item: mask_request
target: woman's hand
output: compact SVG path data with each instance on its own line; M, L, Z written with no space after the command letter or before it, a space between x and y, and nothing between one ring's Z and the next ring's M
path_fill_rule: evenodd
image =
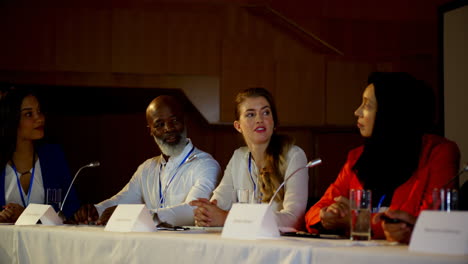
M0 212L0 222L5 223L13 223L17 220L24 210L24 206L23 208L21 205L14 203L10 203L4 206L4 210Z
M208 227L217 226L223 226L228 214L228 211L223 210L218 207L216 200L210 201L204 198L200 198L197 200L191 201L189 204L192 206L198 206L194 211L194 215L195 225L198 226Z
M380 213L375 215L373 219L374 223L381 221L385 236L388 241L404 243L408 244L410 240L413 228L417 218L404 211L396 210L389 210L384 213ZM390 218L402 222L397 223L393 223L382 221L381 217L383 214Z
M349 229L350 222L350 218L349 200L342 196L334 197L335 203L327 207L322 208L320 212L320 217L322 226L326 229L345 229L345 230Z

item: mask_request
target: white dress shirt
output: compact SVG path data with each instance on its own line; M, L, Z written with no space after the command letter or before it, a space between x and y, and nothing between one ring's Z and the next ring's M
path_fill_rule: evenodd
M257 182L258 169L252 159L251 166L252 179L249 173L249 149L246 147L241 147L235 151L227 166L220 184L215 190L211 200L216 199L220 208L224 210L230 210L232 203L236 202L236 190L241 189L245 189L254 190L254 181ZM298 172L284 184L285 192L283 203L273 202L272 207L278 227L291 227L299 229L302 225L308 197L308 169L303 169ZM306 156L303 150L296 146L292 146L286 156L287 167L284 175L288 176L297 169L306 166L307 162Z
M6 204L11 203L16 203L24 207L26 207L30 203L44 204L45 200L45 194L40 164L39 159L37 159L34 166L34 176L33 183L31 187L32 191L29 202L27 200L28 194L24 192L22 188L20 190L18 187L16 175L14 169L8 164L6 165L5 176L5 198ZM20 191L21 191L25 200L26 205L24 205L21 198ZM31 168L30 172L32 175L33 168ZM18 178L20 175L18 172Z
M142 164L138 168L127 185L118 193L111 198L95 205L100 215L106 208L120 204L139 204L144 203L151 212L156 213L160 221L175 225L194 225L193 212L194 208L187 203L198 198L209 198L218 181L220 173L220 167L216 160L210 155L194 147L189 139L188 142L182 153L177 156L172 157L166 162L162 155L147 160ZM164 203L160 203L161 195L164 199Z

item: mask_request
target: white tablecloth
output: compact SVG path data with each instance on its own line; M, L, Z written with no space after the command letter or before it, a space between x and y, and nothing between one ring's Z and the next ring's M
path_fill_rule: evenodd
M150 233L126 233L106 232L102 227L84 226L24 226L0 225L0 263L102 263L106 264L115 263L294 263L325 263L329 264L364 263L394 264L411 263L429 264L454 263L468 263L468 256L456 256L429 254L409 252L406 245L391 245L384 241L374 241L357 243L347 240L319 239L288 237L284 237L274 240L243 240L223 239L219 232L209 232L200 230L182 231L161 231Z

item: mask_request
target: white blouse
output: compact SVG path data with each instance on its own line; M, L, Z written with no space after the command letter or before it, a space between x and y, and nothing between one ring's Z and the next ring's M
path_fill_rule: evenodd
M7 164L5 174L5 198L6 204L11 203L16 203L24 207L26 207L30 203L44 204L45 200L45 194L40 164L39 159L36 160L34 171L34 178L32 186L32 191L29 202L27 200L28 194L24 192L22 188L20 189L18 188L17 179L14 171L11 165ZM20 191L21 191L25 200L25 201L28 204L24 205L21 198ZM29 173L32 173L32 167ZM18 177L20 176L18 173Z
M255 164L255 162L251 162L251 167L252 179L249 173L249 149L246 147L241 147L235 151L227 166L222 179L219 185L214 192L211 200L216 200L219 207L224 210L229 210L236 199L235 191L239 189L245 189L254 190L254 181L257 182L258 169ZM282 204L275 201L272 203L272 207L278 227L292 227L299 229L302 225L308 197L308 169L303 169L298 172L284 184L285 192L284 199ZM295 145L291 147L286 156L287 167L284 175L288 176L297 169L306 166L307 160L305 153L302 149Z

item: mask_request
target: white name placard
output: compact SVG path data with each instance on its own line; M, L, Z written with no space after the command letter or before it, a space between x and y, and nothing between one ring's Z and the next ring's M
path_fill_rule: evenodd
M40 220L43 225L59 225L64 224L62 220L57 214L51 205L38 204L30 203L20 216L15 223L15 225L34 225Z
M274 218L271 208L266 204L244 204L234 203L227 217L222 233L222 238L228 238L252 240L270 238L275 238L280 236L277 224Z
M423 211L418 218L411 239L409 247L409 251L446 254L459 255L468 255L468 231L467 227L468 219L468 211L453 211L449 212L441 211Z
M151 215L149 211L144 204L119 204L110 218L104 230L106 231L121 232L151 232L156 231L156 227Z

